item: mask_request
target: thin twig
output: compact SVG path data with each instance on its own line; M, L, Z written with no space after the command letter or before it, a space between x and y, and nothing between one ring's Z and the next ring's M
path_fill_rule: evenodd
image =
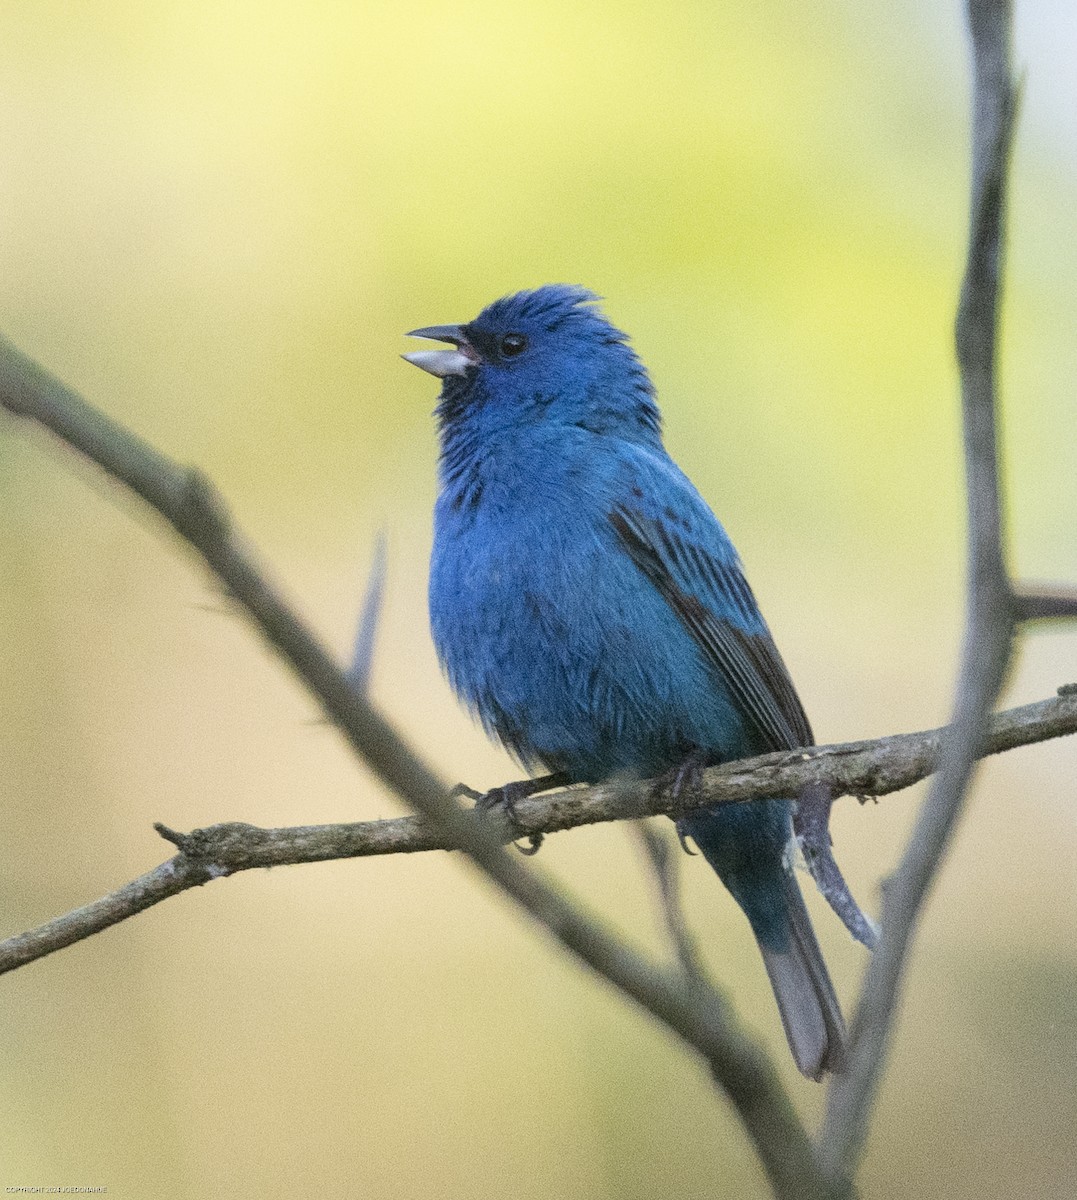
M345 674L259 570L212 485L198 470L182 469L89 404L0 337L0 404L16 414L39 422L153 506L198 553L268 643L279 653L353 749L391 789L435 826L541 926L586 965L622 991L702 1055L736 1109L778 1197L824 1196L828 1192L811 1144L769 1057L743 1032L728 1009L708 988L685 988L681 977L651 963L546 879L503 848L497 824L458 805L447 788L371 703L351 686ZM147 895L167 881L143 882Z
M1016 609L1016 618L1019 622L1064 619L1077 617L1077 588L1064 585L1027 582L1014 586L1014 601Z
M239 822L221 823L180 838L200 870L180 870L182 864L175 858L115 891L35 929L0 942L0 975L93 935L187 889L244 870L363 857L457 849L441 827L419 815L365 822L267 829ZM778 753L703 771L699 793L691 792L691 804L711 806L776 796L783 785L795 795L803 780L821 777L851 796L884 795L918 782L935 768L944 729L855 743L811 748L810 756ZM581 788L520 800L515 807L516 823L494 816L494 827L504 845L528 833L552 833L585 825L664 813L668 800L649 783ZM1077 685L1068 685L1058 697L1005 711L994 717L980 752L986 756L1077 732Z
M634 827L650 864L655 882L666 931L687 980L693 983L707 979L695 939L688 925L680 902L677 863L678 848L648 820L634 821Z
M351 661L345 672L347 680L356 691L364 695L369 693L375 655L377 632L383 607L387 569L387 537L383 528L377 536L354 641Z
M1015 607L1003 560L995 420L998 301L1008 168L1017 96L1010 67L1011 0L967 0L974 71L973 155L969 247L956 325L956 339L961 378L968 513L968 613L952 730L945 740L939 770L900 865L885 894L880 946L869 968L853 1026L849 1069L832 1082L820 1150L836 1187L851 1179L861 1157L899 999L907 952L924 903L955 826L985 734L989 709L1002 685L1012 643Z

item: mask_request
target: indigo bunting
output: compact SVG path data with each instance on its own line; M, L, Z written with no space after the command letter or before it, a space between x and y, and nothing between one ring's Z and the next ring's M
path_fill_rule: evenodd
M496 300L468 324L422 328L410 334L450 345L403 356L443 382L436 413L440 440L439 483L429 587L430 621L436 648L453 689L489 732L530 769L542 764L562 781L592 783L617 775L652 778L812 742L811 728L726 532L662 444L659 412L648 373L623 334L595 307L596 296L579 286L551 285ZM812 1080L842 1065L846 1035L840 1009L791 864L791 803L774 799L693 811L677 821L678 832L694 841L746 915L758 942L797 1067Z

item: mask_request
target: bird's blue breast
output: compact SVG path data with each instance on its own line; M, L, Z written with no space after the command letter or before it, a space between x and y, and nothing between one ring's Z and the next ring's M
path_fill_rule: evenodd
M429 600L434 641L453 687L488 727L526 763L540 762L589 782L623 771L647 777L659 774L699 747L724 759L752 753L751 737L723 680L710 666L676 614L625 552L608 517L618 502L645 506L657 495L709 541L708 553L734 555L725 534L692 486L662 451L628 445L581 430L558 430L555 437L518 430L505 445L489 444L459 479L445 484L436 508Z

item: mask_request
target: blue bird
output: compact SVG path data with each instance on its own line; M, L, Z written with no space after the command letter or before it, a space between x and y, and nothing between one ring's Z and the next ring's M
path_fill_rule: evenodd
M440 457L429 592L432 635L452 688L473 713L529 770L543 764L560 781L594 783L620 774L644 779L690 773L700 766L813 743L810 725L724 529L662 445L660 417L648 373L622 333L595 306L596 296L579 286L551 285L496 300L468 324L420 328L409 335L447 343L451 348L417 351L403 357L443 381L438 406ZM692 838L746 915L759 944L796 1065L810 1079L842 1067L846 1036L840 1009L791 864L791 804L776 799L695 811L677 821L678 833Z

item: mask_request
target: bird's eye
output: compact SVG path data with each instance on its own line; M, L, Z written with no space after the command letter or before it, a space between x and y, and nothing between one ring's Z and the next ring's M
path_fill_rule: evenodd
M503 337L499 345L500 354L504 357L515 357L522 353L528 347L528 339L523 334L511 333Z

